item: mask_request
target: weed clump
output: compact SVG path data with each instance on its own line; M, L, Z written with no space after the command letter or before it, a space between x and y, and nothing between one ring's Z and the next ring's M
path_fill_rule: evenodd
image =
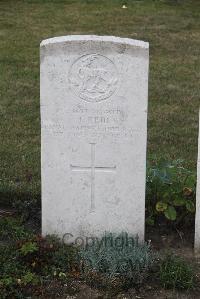
M159 276L160 280L161 283L164 288L183 289L190 289L194 287L194 276L195 278L194 272L191 266L186 263L186 261L181 258L174 255L167 255L161 263L160 266Z

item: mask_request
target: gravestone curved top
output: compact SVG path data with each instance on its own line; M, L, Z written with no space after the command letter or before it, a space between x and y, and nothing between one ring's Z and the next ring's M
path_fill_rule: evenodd
M87 41L98 42L110 42L118 44L129 45L137 47L140 47L148 49L149 48L149 44L150 43L139 40L136 40L128 38L124 38L112 36L106 36L88 35L67 35L69 36L64 36L49 38L42 41L40 45L42 48L42 46L46 46L51 44L67 42L83 42Z

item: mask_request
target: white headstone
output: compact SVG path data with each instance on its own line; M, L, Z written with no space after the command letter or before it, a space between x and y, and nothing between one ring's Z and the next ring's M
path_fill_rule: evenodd
M195 230L195 251L200 254L200 111L199 113L199 135L198 150L198 154L197 171L197 180L196 197L196 213Z
M103 235L105 231L116 233L124 231L132 235L138 234L141 241L144 237L146 161L147 117L149 44L142 41L123 38L105 36L66 36L44 40L41 44L41 110L42 132L42 229L43 235L50 234L56 234L61 237L65 234L71 234L74 238L80 236L97 237Z

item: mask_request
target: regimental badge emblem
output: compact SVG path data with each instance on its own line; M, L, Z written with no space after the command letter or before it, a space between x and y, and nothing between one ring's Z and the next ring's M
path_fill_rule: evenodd
M102 55L98 54L88 54L90 55L85 55L76 60L72 65L69 72L69 81L72 89L74 93L82 99L88 102L99 102L104 100L110 97L115 91L117 87L118 79L118 72L116 67L114 63L108 58Z

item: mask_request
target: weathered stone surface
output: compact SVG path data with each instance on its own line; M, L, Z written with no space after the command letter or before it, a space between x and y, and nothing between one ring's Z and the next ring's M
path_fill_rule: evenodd
M105 231L118 232L125 231L131 234L138 234L142 241L144 234L145 202L146 152L147 126L147 115L149 47L146 42L123 38L92 36L67 36L44 40L41 44L41 111L42 133L42 230L44 235L57 233L61 237L67 233L71 234L70 238L102 235Z
M200 111L199 114L199 136L198 149L198 153L197 170L197 181L196 198L196 213L195 230L195 249L196 253L200 254Z

